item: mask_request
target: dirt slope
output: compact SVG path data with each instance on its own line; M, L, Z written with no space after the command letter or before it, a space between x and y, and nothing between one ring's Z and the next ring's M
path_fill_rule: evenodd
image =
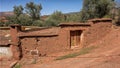
M49 63L47 63L39 65L40 64L28 65L27 65L22 68L28 68L32 66L32 67L37 68L120 68L120 27L115 28L117 29L113 28L111 30L103 39L91 44L90 46L97 46L97 48L88 54L79 56L75 58L68 59L56 61Z

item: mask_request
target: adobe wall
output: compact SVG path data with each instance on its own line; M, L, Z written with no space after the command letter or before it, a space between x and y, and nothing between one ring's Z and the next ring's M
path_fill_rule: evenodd
M70 26L66 27L62 27L61 30L61 34L60 35L62 36L58 37L65 40L59 40L62 41L67 45L65 46L69 49L71 49L71 47L70 42L71 44L70 39L70 31L74 31L78 30L82 31L81 36L80 40L81 38L81 44L77 47L79 48L83 48L84 41L85 41L84 37L85 29L86 31L89 27L90 29L90 26Z
M87 30L84 32L84 36L85 40L84 43L84 47L89 46L89 45L98 41L105 37L108 33L109 35L109 33L111 30L112 23L108 21L109 22L103 22L93 23L92 27L91 27Z
M47 37L42 36L38 37L40 36L36 37L38 36L30 37L24 37L20 38L21 42L21 45L23 56L28 56L26 55L30 56L32 50L33 52L35 50L39 52L38 54L42 56L47 55L53 53L59 52L60 51L67 50L71 48L70 45L70 31L73 30L73 31L76 30L82 30L83 31L87 28L85 27L75 27L69 26L71 27L64 27L66 28L61 27L58 32L58 35L56 36L45 36ZM82 47L81 45L80 47Z
M75 24L71 23L73 24L68 23L70 24L64 24L60 25L60 29L57 30L59 31L49 30L49 33L48 30L46 30L38 31L35 35L29 36L29 32L28 31L28 36L26 32L23 31L23 35L25 33L26 33L26 36L20 37L19 38L19 33L21 33L22 32L21 30L21 26L17 25L11 25L10 31L11 37L11 43L10 47L12 51L13 55L13 58L17 59L17 60L21 58L21 54L24 57L26 57L34 55L45 56L50 54L53 53L59 52L64 50L71 49L70 42L71 44L70 39L70 31L72 31L81 30L82 32L81 36L82 44L78 47L80 48L85 47L99 40L100 40L108 34L109 34L109 33L111 29L112 24L110 20L109 21L103 20L96 20L98 21L94 20L96 21L92 21L92 27L91 24L83 24L79 23ZM41 32L43 31L43 34L44 35L36 36L40 34L39 33L40 31ZM53 31L53 34L55 31L55 35L51 35ZM32 34L32 32L34 33L34 31L32 31L30 33ZM47 33L48 31L48 35ZM56 34L57 32L57 36Z
M58 36L59 40L60 41L58 41L60 45L61 48L64 49L70 49L70 45L69 40L70 40L69 35L69 31L64 29L65 28L61 28L59 34L59 38Z
M11 27L12 28L7 27L3 28L5 27L0 28L0 33L1 31L0 36L0 53L4 54L4 56L3 54L4 58L11 59L19 60L20 58L19 44L19 42L18 44L19 40L17 36L18 30L16 27L17 26L18 28L18 25L15 26L15 28L12 24ZM0 55L0 57L1 57L1 56Z
M34 55L45 56L52 53L58 52L67 48L66 47L65 45L67 45L63 42L65 42L65 39L59 38L59 36L53 36L51 37L25 37L21 39L21 44L23 57L30 56ZM33 51L39 52L36 54L32 54L32 50ZM62 41L59 41L60 40Z
M4 35L10 34L10 28L8 27L9 28L5 27L0 27L0 36L6 36Z

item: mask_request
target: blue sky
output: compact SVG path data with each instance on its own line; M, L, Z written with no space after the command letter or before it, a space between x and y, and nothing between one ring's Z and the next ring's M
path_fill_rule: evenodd
M47 15L52 13L57 10L63 12L63 13L74 12L80 11L82 7L82 2L84 1L80 0L0 0L0 12L8 11L12 11L13 10L13 6L16 5L16 6L21 5L24 7L25 7L25 4L31 1L31 2L35 2L36 4L40 4L40 2L43 8L41 11L42 16L43 15Z

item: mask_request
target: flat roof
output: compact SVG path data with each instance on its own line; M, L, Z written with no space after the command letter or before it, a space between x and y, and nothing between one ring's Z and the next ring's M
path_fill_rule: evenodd
M94 18L96 19L91 19L87 21L90 22L98 22L96 21L101 22L108 21L112 21L112 19L110 18Z
M89 23L60 23L59 26L91 26L91 24Z
M10 26L20 26L22 25L16 24L10 24Z
M19 32L18 36L21 37L33 37L37 36L46 37L53 36L57 36L59 31L59 27L54 28L56 27L52 28L50 28L39 30L32 31L30 30L22 32Z

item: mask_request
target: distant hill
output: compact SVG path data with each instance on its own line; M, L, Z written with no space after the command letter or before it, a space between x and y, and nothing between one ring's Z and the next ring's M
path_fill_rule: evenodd
M5 17L14 15L15 14L11 11L7 12L0 12L0 17Z

